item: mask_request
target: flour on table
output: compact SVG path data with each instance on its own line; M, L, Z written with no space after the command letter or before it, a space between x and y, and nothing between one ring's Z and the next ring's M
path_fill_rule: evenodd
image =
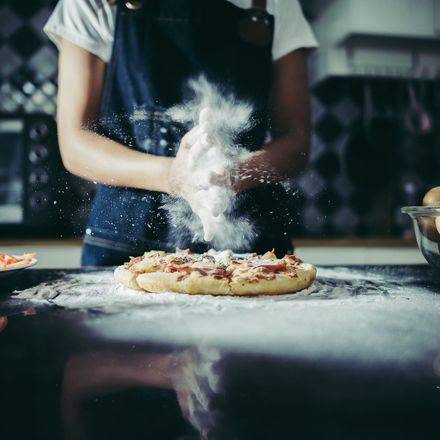
M112 271L100 271L88 273L68 274L60 273L60 278L16 293L15 298L39 301L48 301L63 307L74 308L98 309L110 313L143 308L147 310L156 306L167 305L167 313L172 313L173 309L183 310L188 307L193 312L207 313L219 313L232 309L263 309L272 308L301 307L305 302L335 299L347 301L352 301L360 296L380 301L390 295L381 286L379 275L369 277L342 269L319 269L318 278L309 288L294 294L270 296L243 297L225 296L195 295L180 294L171 292L165 293L147 293L126 288L115 281Z
M417 362L421 355L426 356L437 353L440 342L438 327L440 312L438 296L418 278L406 278L399 269L361 269L342 267L318 268L318 277L310 289L291 295L250 297L214 296L195 296L171 293L150 294L127 289L116 283L111 270L75 274L59 272L59 278L16 293L9 301L30 301L52 304L69 309L82 309L100 312L84 314L81 323L85 331L101 335L107 339L130 343L152 343L169 344L174 347L223 348L232 351L260 353L316 360L322 358L371 363L372 359L382 363L389 362L408 363Z

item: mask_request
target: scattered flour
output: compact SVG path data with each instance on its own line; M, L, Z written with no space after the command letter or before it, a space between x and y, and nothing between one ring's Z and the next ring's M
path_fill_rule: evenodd
M209 82L204 76L200 77L189 82L189 97L183 104L172 107L167 112L171 119L190 127L198 127L200 136L189 152L191 175L197 190L187 198L193 212L183 199L163 196L163 208L167 213L174 230L175 237L181 235L182 229L189 230L194 241L203 240L211 242L215 248L239 248L248 247L255 237L254 227L247 217L238 218L234 214L234 203L235 195L232 189L231 177L235 172L237 164L249 155L248 151L236 143L236 136L251 128L253 123L253 108L247 103L236 99L233 94L222 90Z
M125 287L115 282L112 271L102 271L87 273L60 275L60 279L50 282L41 284L17 293L16 298L21 299L30 299L40 301L49 301L63 307L97 309L110 313L142 308L148 309L156 305L169 305L166 310L168 314L172 313L173 309L190 307L193 312L204 313L208 311L215 313L223 312L229 309L264 309L276 307L298 307L299 303L306 301L335 299L350 301L360 296L382 300L390 294L380 285L381 276L373 276L366 277L343 268L338 269L320 269L318 278L311 287L295 294L268 296L242 297L179 294L170 292L157 294L136 291Z
M131 343L155 342L175 346L222 349L316 359L320 358L371 362L373 358L378 362L416 362L422 356L428 357L438 352L440 345L440 306L437 295L419 279L410 280L396 272L364 271L346 267L318 268L318 278L310 289L291 295L251 297L211 296L193 296L173 293L153 294L142 293L119 286L114 280L111 270L72 274L60 274L58 279L17 293L10 301L27 300L53 303L64 308L93 310L100 313L84 314L81 323L87 332L99 333L104 338Z

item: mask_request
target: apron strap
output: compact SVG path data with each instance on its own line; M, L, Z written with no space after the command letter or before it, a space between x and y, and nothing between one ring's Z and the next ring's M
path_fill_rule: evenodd
M266 0L252 0L252 7L253 9L257 9L266 11Z

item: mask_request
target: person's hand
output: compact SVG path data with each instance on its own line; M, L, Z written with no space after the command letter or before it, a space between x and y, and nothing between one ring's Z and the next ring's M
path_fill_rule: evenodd
M183 137L177 154L170 169L169 181L170 193L185 198L193 211L200 218L204 232L204 238L207 242L212 240L219 225L224 219L224 213L233 194L231 180L226 159L212 131L210 122L211 116L210 109L206 108L200 112L198 124Z

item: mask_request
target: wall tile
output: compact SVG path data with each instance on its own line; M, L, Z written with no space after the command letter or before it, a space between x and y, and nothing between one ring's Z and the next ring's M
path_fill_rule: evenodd
M22 58L12 49L8 45L3 45L0 49L0 60L3 60L0 63L0 77L7 78L14 70L20 66L22 62Z
M17 15L9 6L0 4L0 34L3 38L7 38L13 34L21 25L21 19Z

